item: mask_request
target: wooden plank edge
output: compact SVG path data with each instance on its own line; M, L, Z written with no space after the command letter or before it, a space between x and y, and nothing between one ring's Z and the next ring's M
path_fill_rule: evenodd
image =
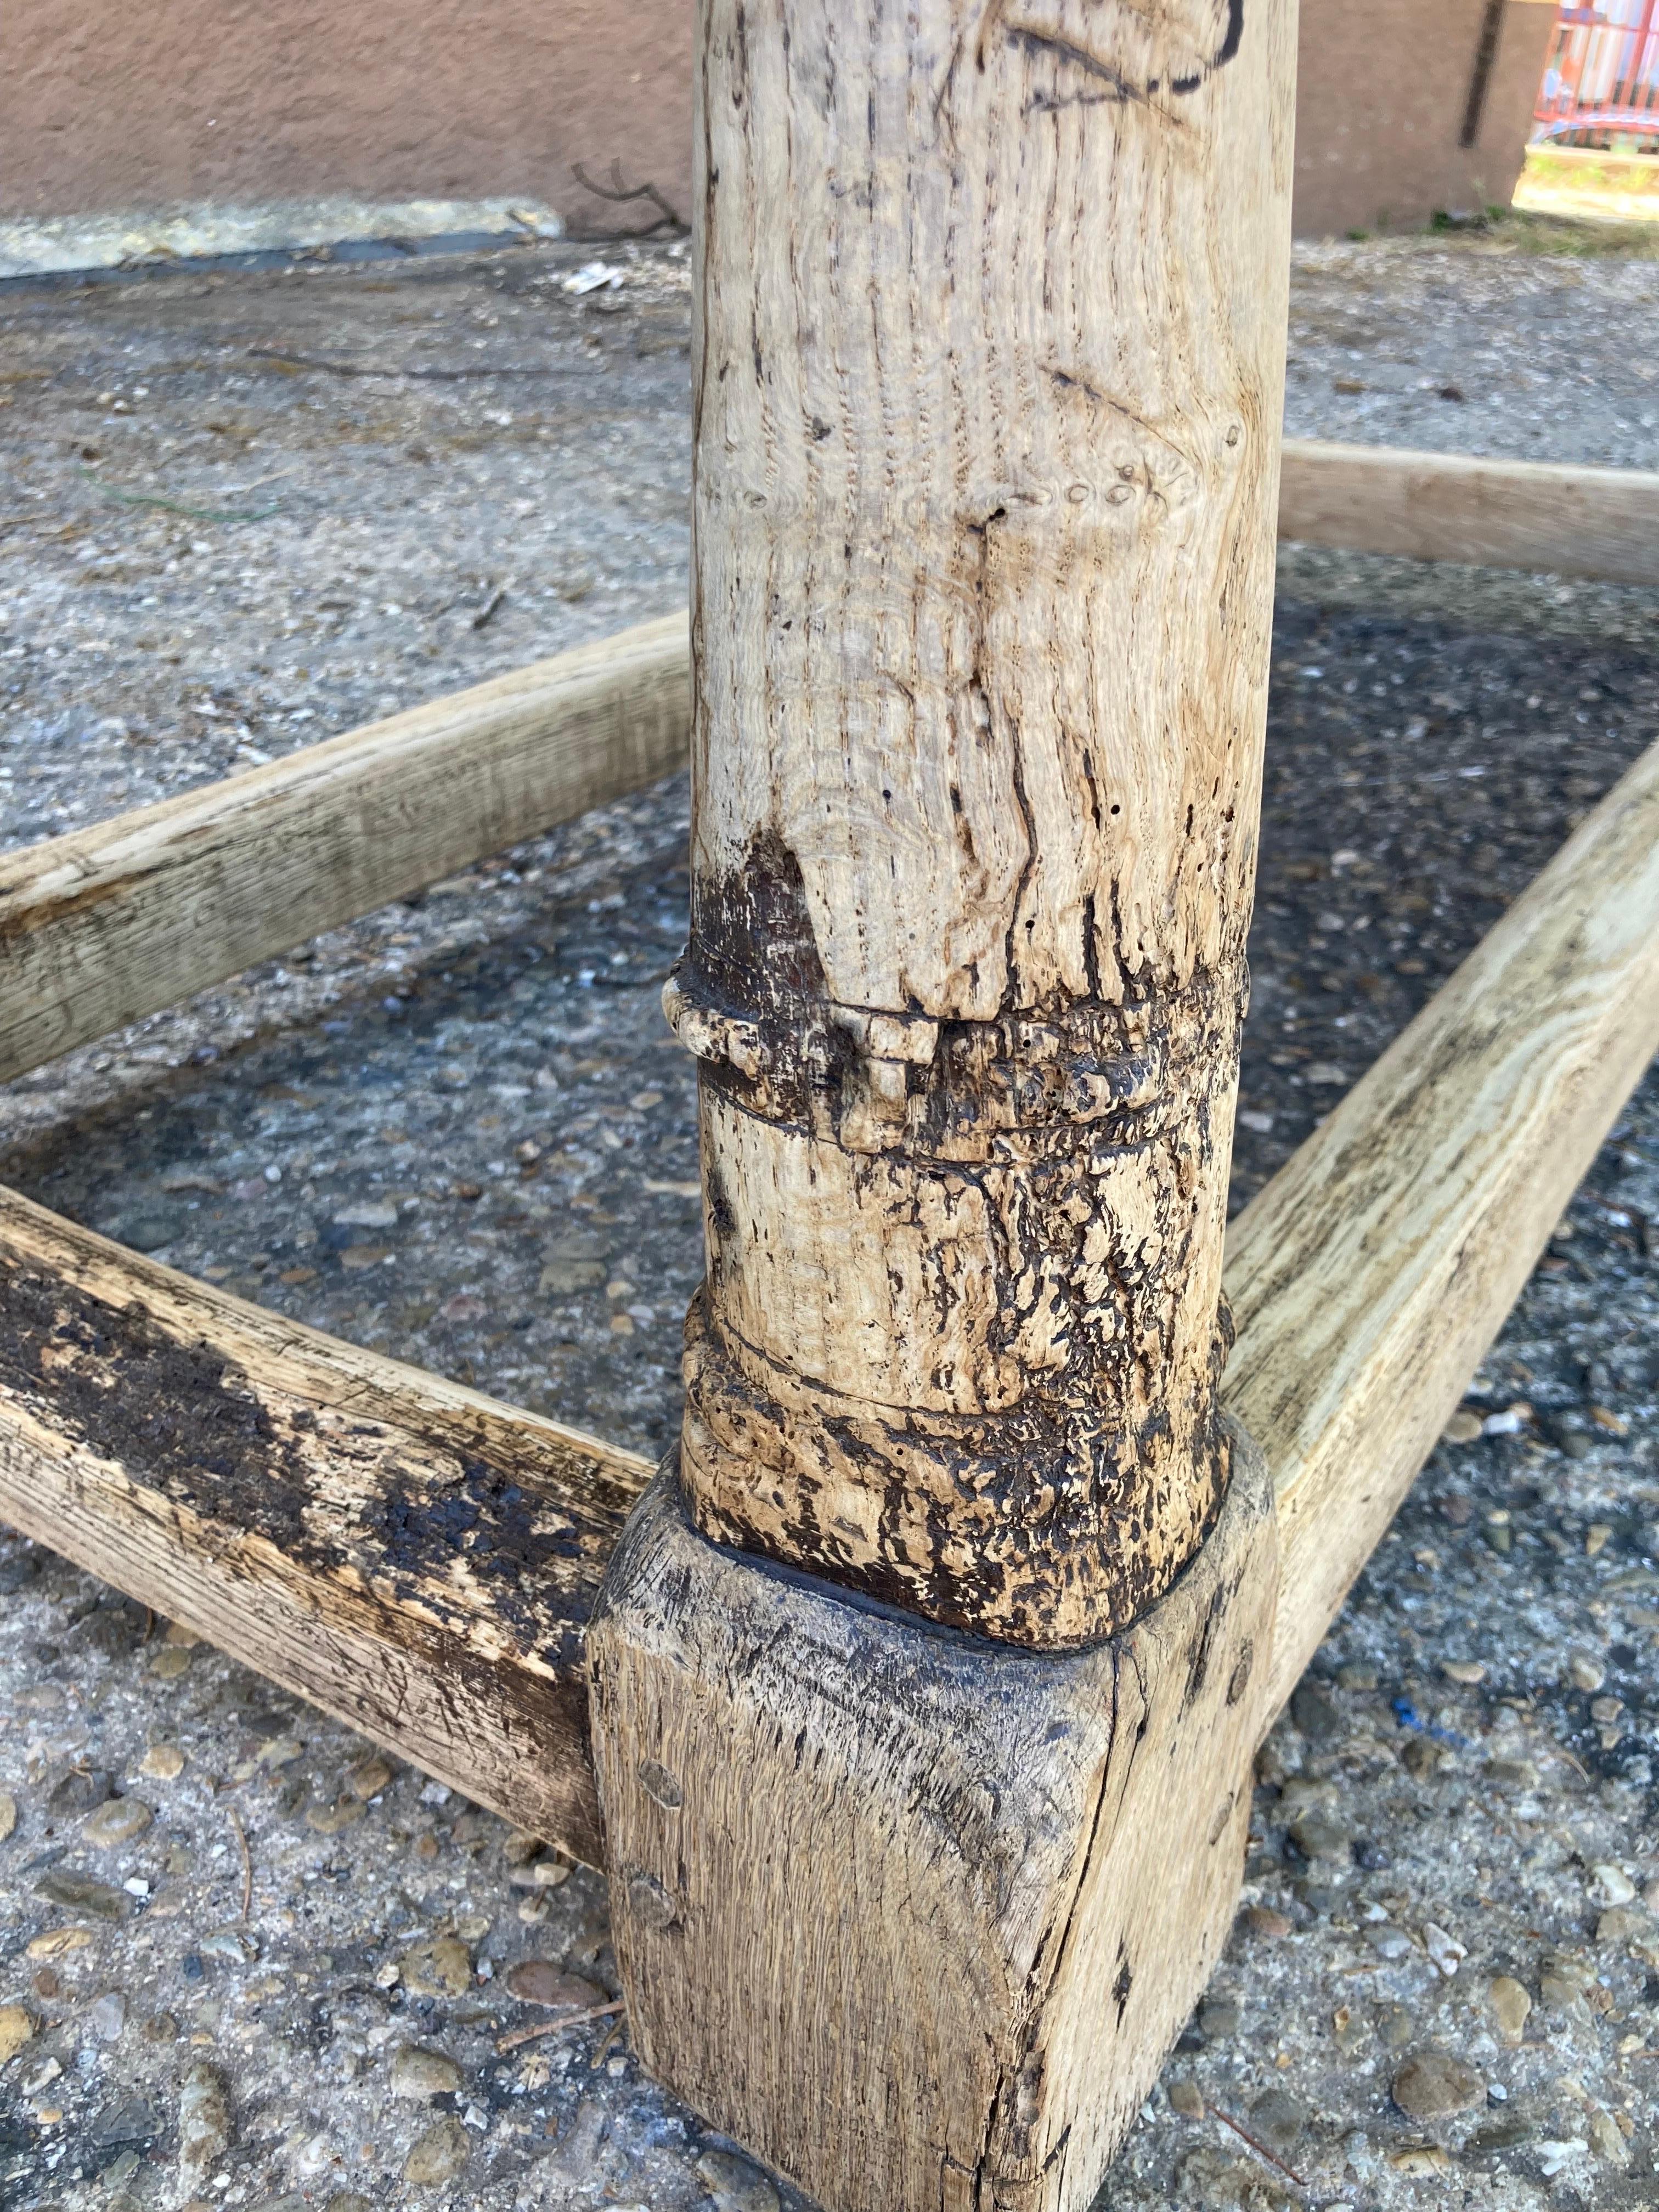
M343 1345L133 1255L9 1193L0 1193L0 1514L485 1804L592 1859L599 1849L580 1674L580 1626L621 1523L647 1471L643 1461L408 1366ZM1288 1694L1405 1493L1594 1152L1659 1043L1659 747L1626 775L1456 975L1231 1228L1226 1277L1240 1330L1225 1394L1273 1465L1285 1564L1272 1669L1275 1709ZM211 1390L246 1407L271 1492L306 1531L305 1552L271 1536L268 1513L249 1510L246 1451L228 1474L156 1462L161 1445L92 1422L64 1388L65 1367L24 1343L19 1273L64 1297L65 1361L75 1365L76 1327L100 1338L111 1410L168 1401L114 1379L160 1346L208 1363ZM461 1550L474 1532L433 1519L471 1462L522 1486L577 1563L554 1609L526 1630ZM410 1559L386 1534L390 1500L416 1526ZM299 1474L281 1455L309 1433Z
M9 1191L0 1191L0 1516L474 1799L592 1863L601 1846L588 1737L582 1630L617 1532L651 1469L641 1459L450 1382L299 1326L131 1254Z
M1286 439L1283 445L1279 538L1340 550L1560 574L1631 585L1659 585L1659 472L1510 461L1399 448Z
M690 729L688 623L683 612L541 662L262 766L0 859L0 1082L146 1015L555 824L646 787L684 764Z
M645 787L684 763L690 737L689 632L684 611L551 659L240 775L0 860L0 1082L581 811ZM1285 440L1278 521L1280 538L1346 550L1553 571L1627 583L1659 585L1659 473L1496 460L1402 449Z
M1417 1018L1230 1228L1224 1276L1239 1334L1223 1385L1227 1404L1263 1448L1274 1476L1282 1553L1271 1711L1285 1700L1439 1435L1621 1107L1659 1048L1659 745L1631 769Z

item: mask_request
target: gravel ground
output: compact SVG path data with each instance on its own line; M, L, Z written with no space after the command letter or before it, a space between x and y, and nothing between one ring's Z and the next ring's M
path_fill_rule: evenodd
M1625 1114L1453 1425L1263 1753L1245 1912L1215 1983L1106 2187L1115 2212L1178 2205L1659 2205L1659 1963L1653 1750L1659 1735L1659 1077ZM641 2206L768 2212L775 2191L641 2076L614 2016L521 2041L573 1995L601 2006L614 1990L601 1886L34 1546L0 1547L0 2206ZM616 288L564 289L589 250L531 248L475 259L2 290L0 844L25 844L672 606L684 594L687 382L684 258L636 248ZM0 1177L70 1214L283 1311L653 1451L674 1432L678 1321L700 1266L690 1067L667 1042L656 994L684 931L685 794L676 782L562 830L0 1091ZM1444 976L1659 726L1659 596L1290 550L1281 556L1268 784L1234 1194L1248 1198ZM1659 263L1610 257L1537 258L1459 239L1297 250L1289 425L1298 433L1655 465Z

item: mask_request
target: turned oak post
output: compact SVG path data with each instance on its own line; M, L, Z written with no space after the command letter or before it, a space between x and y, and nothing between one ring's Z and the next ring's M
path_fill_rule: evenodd
M1218 1290L1265 719L1285 316L1294 22L1289 0L702 0L696 102L692 927L667 1010L699 1069L708 1275L688 1319L684 1431L614 1558L586 1644L616 1938L636 2049L672 2087L829 2203L847 2212L1071 2212L1087 2200L1224 1942L1237 1897L1278 1573L1270 1487L1258 1453L1217 1407L1228 1331Z
M670 1015L700 1061L708 1276L689 1322L681 1483L700 1529L933 1619L1045 1649L1086 1644L1130 1621L1170 1584L1213 1522L1228 1477L1215 1394L1226 1333L1217 1310L1264 726L1285 308L1290 48L1284 7L1139 9L1070 0L851 5L837 0L706 0L700 42L696 307L692 933Z

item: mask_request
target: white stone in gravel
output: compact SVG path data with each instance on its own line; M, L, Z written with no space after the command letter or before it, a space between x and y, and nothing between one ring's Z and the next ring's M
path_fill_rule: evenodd
M394 1225L399 1218L398 1206L391 1200L363 1200L344 1206L332 1216L335 1225L362 1227L384 1227Z
M231 2147L231 2114L226 2087L219 2072L205 2062L198 2060L187 2069L181 2086L179 2111L179 2172L185 2189L193 2189Z
M1450 1978L1455 1975L1462 1960L1468 1956L1468 1948L1436 1923L1425 1922L1422 1931L1425 1946L1431 1960L1444 1978Z
M1601 1862L1591 1868L1593 1879L1592 1895L1597 1902L1606 1905L1620 1905L1630 1903L1637 1895L1635 1884L1616 1863Z
M1522 1402L1517 1402L1504 1409L1487 1416L1482 1422L1482 1433L1489 1437L1517 1434L1526 1426L1532 1415L1532 1407Z
M1585 2140L1578 2138L1547 2139L1539 2142L1534 2148L1545 2179L1553 2179L1562 2172L1577 2159L1587 2154L1588 2145Z

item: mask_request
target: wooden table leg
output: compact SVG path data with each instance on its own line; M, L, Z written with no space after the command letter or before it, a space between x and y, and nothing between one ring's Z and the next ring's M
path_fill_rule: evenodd
M837 2208L1082 2205L1215 1956L1235 1904L1277 1554L1261 1463L1218 1412L1221 1255L1265 720L1288 257L1291 9L965 0L704 0L700 40L695 488L692 941L667 1002L699 1061L708 1273L688 1325L688 1407L678 1462L629 1526L589 1638L595 1744L620 1959L641 2056L690 2102Z

